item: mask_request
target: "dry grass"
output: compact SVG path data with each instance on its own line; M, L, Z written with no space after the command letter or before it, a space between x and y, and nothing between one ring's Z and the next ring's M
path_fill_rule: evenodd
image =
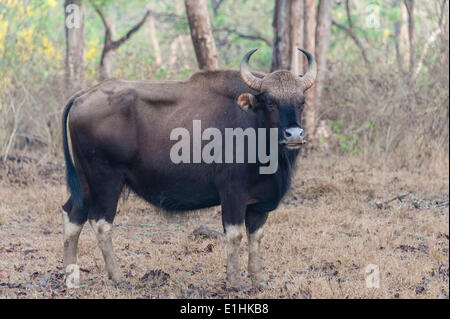
M67 196L62 174L62 163L10 162L0 164L0 298L184 298L211 298L236 297L249 298L433 298L449 294L449 238L449 206L436 208L434 200L448 200L449 175L448 162L431 166L429 170L416 171L380 165L370 165L359 158L314 155L299 160L298 172L291 191L277 211L272 212L266 224L263 242L263 264L269 287L262 291L249 290L250 283L245 268L247 256L246 242L242 245L241 254L242 280L247 288L240 291L227 291L224 287L225 263L225 245L223 239L203 239L188 236L201 224L221 232L220 208L190 214L186 217L178 216L167 218L152 207L131 195L120 202L113 240L127 283L115 288L107 278L102 257L90 227L86 226L81 235L79 251L79 264L83 269L82 276L83 286L76 290L66 290L63 285L62 256L62 221L59 208ZM380 267L381 280L380 289L367 289L365 283L365 268L370 263ZM397 198L378 209L376 204L406 193L401 202ZM37 250L26 253L27 247Z

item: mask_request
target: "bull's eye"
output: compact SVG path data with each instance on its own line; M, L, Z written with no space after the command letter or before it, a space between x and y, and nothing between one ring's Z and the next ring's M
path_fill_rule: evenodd
M306 103L305 99L302 99L298 105L298 108L300 112L303 111L304 107L305 107Z

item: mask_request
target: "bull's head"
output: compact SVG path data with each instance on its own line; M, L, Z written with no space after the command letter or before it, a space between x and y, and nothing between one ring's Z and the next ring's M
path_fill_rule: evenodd
M238 98L238 102L245 110L254 112L263 111L267 128L278 128L279 136L279 144L284 146L290 150L299 148L301 144L305 144L305 137L303 129L301 127L301 116L305 102L305 91L309 89L313 84L315 80L317 72L317 68L316 63L313 57L308 51L302 49L298 49L305 54L308 60L308 71L302 76L297 76L286 70L278 70L264 76L263 78L257 77L250 72L248 66L249 57L258 49L253 49L246 54L241 62L240 69L241 77L246 86L260 93L256 95L248 93L241 94Z

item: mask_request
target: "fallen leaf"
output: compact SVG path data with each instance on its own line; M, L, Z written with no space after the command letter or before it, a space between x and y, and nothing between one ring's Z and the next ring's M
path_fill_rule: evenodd
M33 248L23 248L22 251L25 255L26 254L32 253L37 251L37 249Z
M9 276L5 270L0 270L0 278L5 278L5 279L9 277Z
M150 280L153 282L152 285L153 288L164 285L170 277L170 275L159 269L155 269L157 270L152 270L146 273L140 280L143 282Z
M15 271L22 272L24 269L25 265L23 264L22 264L18 266L14 265L14 267Z
M223 234L214 230L210 229L204 225L201 225L201 226L194 230L189 236L190 237L198 237L196 236L207 238L211 238L216 239L222 236L223 236Z

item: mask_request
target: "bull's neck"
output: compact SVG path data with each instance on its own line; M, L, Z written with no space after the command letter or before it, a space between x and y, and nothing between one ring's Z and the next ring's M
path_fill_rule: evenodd
M290 186L293 173L297 157L299 156L300 150L288 150L282 146L278 145L278 168L275 174L271 176L272 181L275 185L274 184L274 189L276 189L278 194L273 194L281 200L288 190ZM259 128L267 128L266 122L262 110L257 115L257 124Z

